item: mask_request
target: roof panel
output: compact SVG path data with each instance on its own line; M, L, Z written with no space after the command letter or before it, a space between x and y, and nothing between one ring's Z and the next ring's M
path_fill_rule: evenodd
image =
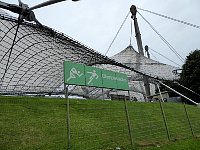
M0 17L0 50L1 48L0 57L0 92L13 91L13 92L21 90L21 92L26 91L51 91L63 84L63 60L70 60L79 63L83 63L88 65L101 64L109 64L117 66L124 67L133 71L135 71L134 69L124 65L99 53L83 44L69 37L46 26L39 26L35 24L24 22L18 26L19 28L13 48L11 49L16 31L17 25L17 19L7 15L5 16L1 14Z

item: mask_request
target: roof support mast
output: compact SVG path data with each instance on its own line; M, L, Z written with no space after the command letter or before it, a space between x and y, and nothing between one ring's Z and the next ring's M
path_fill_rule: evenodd
M130 11L132 14L131 18L134 20L134 25L136 38L138 49L140 55L144 56L143 46L142 43L141 36L140 32L139 27L136 16L137 10L135 5L132 5L130 9ZM145 88L146 96L146 101L149 101L150 97L150 87L149 80L147 76L143 75L143 79Z

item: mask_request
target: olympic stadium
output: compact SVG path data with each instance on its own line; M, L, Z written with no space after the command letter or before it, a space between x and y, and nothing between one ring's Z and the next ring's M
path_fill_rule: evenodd
M119 53L111 57L110 58L102 54L74 39L49 27L42 25L24 21L19 24L18 19L1 10L0 15L0 50L1 48L0 57L0 94L21 94L19 95L27 94L63 94L63 61L68 60L74 62L88 65L124 73L128 75L130 92L131 97L134 97L142 101L145 96L145 90L142 76L146 76L149 77L150 83L151 94L155 94L155 86L152 80L157 79L172 80L178 77L173 74L173 70L179 69L176 67L164 64L158 62L141 55L130 45ZM72 95L76 95L88 98L106 99L117 92L118 95L122 95L127 92L112 90L114 89L104 89L104 93L102 96L102 90L98 88L75 86L69 86L71 96Z

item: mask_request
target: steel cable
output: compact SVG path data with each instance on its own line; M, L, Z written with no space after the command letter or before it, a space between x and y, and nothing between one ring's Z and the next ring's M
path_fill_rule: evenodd
M186 22L187 21L182 21L168 16L164 15L154 12L140 8L136 8L143 11L148 12L152 14L154 14L158 16L172 20L186 25L196 28L200 29L200 26L190 23Z
M122 28L126 21L130 13L130 11L129 11L124 20L116 34L114 38L109 46L109 47L106 52L105 55L107 55L107 53L108 53L110 49L117 37Z
M155 31L153 32L157 32L156 33L161 39L161 41L162 39L164 43L165 41L165 43L170 49L171 50L172 50L174 54L178 57L181 62L185 62L184 61L183 57L179 54L178 53L168 41L154 28L156 27L152 27L154 26L146 19L144 17L141 13L138 12L139 14L142 18L143 20L144 18L145 23L146 21L148 25L149 23L149 26Z

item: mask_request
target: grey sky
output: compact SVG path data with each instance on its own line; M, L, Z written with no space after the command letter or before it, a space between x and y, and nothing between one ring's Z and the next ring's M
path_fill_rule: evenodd
M53 28L68 35L73 38L103 54L106 52L117 31L125 18L132 4L134 4L138 7L152 11L178 19L198 25L200 25L199 13L200 7L200 0L134 0L82 0L78 2L73 2L69 0L58 4L38 9L34 11L38 20L43 24ZM198 29L182 24L153 15L139 10L139 11L158 31L177 51L184 58L193 50L200 49L200 29ZM147 45L162 54L176 62L182 65L183 64L171 51L158 36L139 15L137 16L143 41L143 46ZM130 44L131 24L131 18L129 16L124 26L118 36L107 56L111 56L126 48ZM152 59L156 60L154 55L160 62L175 65L171 62L153 52ZM45 1L43 0L23 0L23 2L32 6ZM134 33L133 31L132 42L133 47L137 50L137 47ZM5 2L9 2L17 4L18 0L4 0Z

